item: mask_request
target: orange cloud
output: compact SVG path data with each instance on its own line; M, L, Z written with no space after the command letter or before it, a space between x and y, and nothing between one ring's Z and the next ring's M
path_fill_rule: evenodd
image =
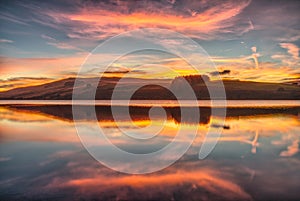
M106 5L101 6L101 9L90 6L83 7L79 12L70 13L46 12L44 13L53 18L54 22L60 24L70 24L71 28L71 31L67 33L70 38L87 38L91 37L95 39L103 39L116 34L134 29L147 27L158 28L165 28L184 33L189 36L204 39L210 39L222 33L236 32L243 33L249 31L254 26L250 23L245 23L239 26L236 26L238 20L236 16L241 13L243 9L249 5L250 1L248 0L242 1L229 1L223 2L217 5L211 6L207 9L201 12L193 11L191 9L187 9L183 12L179 12L175 9L169 9L167 6L163 13L160 8L154 8L153 5L147 5L147 9L135 9L129 12L126 7L123 12L118 6L118 8L122 11L118 12L113 9L106 8ZM203 2L194 2L196 7L202 6Z
M87 55L83 53L73 57L41 58L15 58L1 57L0 81L1 79L0 91L5 91L13 88L30 86L42 84L55 80L70 77L75 77L79 71L80 67ZM164 58L152 56L145 58L138 55L132 55L116 61L108 70L105 76L124 76L123 70L126 69L126 77L149 78L165 78L169 79L179 75L198 74L198 73L205 74L216 70L203 66L197 71L190 66L187 62L180 58ZM248 56L231 58L225 57L211 57L219 71L226 70L231 70L231 74L222 77L232 79L236 79L252 81L267 82L284 82L299 79L299 70L293 66L280 66L274 63L260 62L259 68L255 68L259 63L253 62L253 55ZM106 68L99 63L95 63L95 65L89 66L85 66L85 76L95 77ZM109 53L104 55L99 55L99 58L108 59L115 57ZM150 63L146 65L140 65L145 63Z
M1 83L0 87L0 91L5 91L13 88L30 86L42 84L49 82L54 79L58 79L63 78L69 76L74 76L74 72L77 72L86 55L80 54L76 57L68 57L46 58L18 58L4 57L0 57L1 62L0 75L0 79Z
M1 71L0 79L5 79L13 77L28 77L33 75L49 77L54 77L61 74L62 71L67 71L79 66L83 62L86 55L82 54L78 54L77 56L73 57L59 57L53 58L49 57L41 58L19 58L5 57L1 57L1 68L0 73Z

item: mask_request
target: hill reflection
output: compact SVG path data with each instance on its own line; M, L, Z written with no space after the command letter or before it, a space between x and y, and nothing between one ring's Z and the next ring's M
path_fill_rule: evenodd
M111 106L76 106L76 110L78 111L77 120L82 121L89 121L94 120L93 112L95 113L98 121L115 121L116 116L118 121L142 121L140 120L150 121L149 112L151 108L149 107L137 107L133 106L129 107L130 120L126 114L127 108L123 106L114 106L113 114ZM165 117L169 120L173 120L177 123L192 124L199 124L204 125L210 123L212 112L210 107L188 108L184 108L184 111L191 114L195 113L195 110L199 112L200 115L190 115L183 117L181 113L182 108L176 107L169 108L165 106L165 116L161 115L156 115L155 118L159 120ZM73 121L73 117L72 106L68 105L36 105L38 106L30 105L13 105L11 106L7 106L7 108L14 110L33 113L37 113L43 115L51 116L58 119L65 121ZM284 114L297 116L300 112L300 107L284 107L282 108L227 108L226 115L227 118L231 118L243 116L268 115ZM214 108L216 115L218 115L218 111L223 109Z

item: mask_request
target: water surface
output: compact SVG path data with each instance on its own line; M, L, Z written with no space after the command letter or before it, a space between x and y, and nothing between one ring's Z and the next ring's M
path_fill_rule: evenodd
M132 100L128 101L124 100L0 100L0 105L73 105L84 105L109 106L113 105L118 106L126 106L131 105L129 106L144 107L155 107L159 106L164 107L221 107L227 106L228 107L285 107L300 106L300 100L248 100L203 100L182 100L178 101L174 100Z
M96 107L98 122L113 143L122 149L134 153L144 153L157 150L171 142L179 127L183 127L187 136L192 129L198 128L198 134L193 144L186 154L178 161L169 167L158 172L145 175L132 175L115 172L94 160L83 147L75 130L72 114L72 107L67 105L8 105L0 107L0 135L1 139L0 152L0 200L57 200L187 200L242 200L300 200L300 157L299 150L300 130L299 107L290 106L249 108L237 107L228 109L225 125L217 145L211 154L204 160L198 160L198 153L209 126L220 127L217 120L222 117L215 116L216 121L212 122L211 109L207 107L200 107L201 118L191 118L183 121L177 108L166 108L166 119L157 116L151 120L148 115L149 107L131 107L131 119L122 118L122 109L120 109L118 122L114 121L109 107L105 106ZM146 142L134 141L127 142L120 129L143 128L151 125L164 126L158 138ZM79 124L88 130L92 122L88 106L83 106Z

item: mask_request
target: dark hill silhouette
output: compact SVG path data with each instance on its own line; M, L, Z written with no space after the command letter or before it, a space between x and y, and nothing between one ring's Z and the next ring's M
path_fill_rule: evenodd
M193 98L190 93L185 93L185 87L181 84L185 81L189 83L198 100L209 100L210 98L208 91L207 86L215 91L220 90L220 85L224 85L226 92L226 96L228 100L300 100L300 86L287 84L271 83L265 83L233 80L215 81L211 81L207 75L192 75L190 76L177 77L173 80L167 79L149 79L127 78L124 81L118 89L118 95L114 98L119 99L126 99L128 93L132 91L137 85L142 83L143 86L133 93L131 99L140 100L164 100L187 99ZM5 92L0 92L0 100L72 100L73 89L75 78L68 78L40 85L13 89ZM76 92L78 93L73 96L78 99L87 99L110 100L116 85L120 79L115 77L108 78L103 77L99 83L97 78L81 78L76 81L77 85ZM96 86L96 93L94 97L90 95L91 90L95 89ZM180 91L181 96L176 97L172 92ZM216 99L222 99L225 97L216 97Z

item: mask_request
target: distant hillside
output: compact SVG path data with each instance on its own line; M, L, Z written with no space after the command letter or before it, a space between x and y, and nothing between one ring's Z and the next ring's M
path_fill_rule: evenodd
M138 90L133 94L132 99L141 100L173 100L177 98L171 93L169 89L182 91L184 89L180 83L185 79L192 87L196 95L199 100L203 99L204 100L210 99L207 86L216 91L220 90L220 81L210 81L208 76L187 76L185 77L178 77L173 80L127 78L122 84L118 91L117 99L124 99L128 93L140 83L144 86ZM227 100L300 100L300 86L286 84L264 83L255 82L233 81L225 80L223 83L226 90ZM69 78L41 85L14 89L4 92L0 92L0 100L68 100L72 99L73 89L75 78ZM111 96L116 84L119 80L119 78L102 78L98 84L97 78L81 78L78 80L77 93L78 91L77 97L84 97L84 99L88 99L92 98L84 95L87 94L96 86L97 87L96 96L95 98L99 100L106 100L111 99ZM185 94L177 99L189 99L193 98L189 94ZM224 97L217 97L218 100Z

